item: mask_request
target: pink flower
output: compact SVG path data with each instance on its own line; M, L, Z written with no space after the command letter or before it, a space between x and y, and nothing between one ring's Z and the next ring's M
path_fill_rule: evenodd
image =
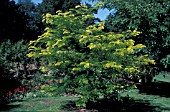
M37 90L40 90L40 86L39 87L38 85Z
M11 90L10 92L9 90L8 95L11 96L12 94Z

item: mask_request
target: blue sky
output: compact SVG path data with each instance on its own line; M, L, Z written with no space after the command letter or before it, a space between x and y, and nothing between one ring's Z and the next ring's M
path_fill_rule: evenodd
M104 20L105 20L110 13L111 12L115 10L113 10L109 11L109 10L105 8L106 9L99 9L96 15L95 13L94 15L97 19L98 18L103 21ZM90 2L87 0L81 0L82 3L88 3L92 5L95 5L93 4L97 3L97 1L91 2Z
M107 16L108 16L111 11L112 11L114 10L109 11L109 10L105 8L106 9L99 9L96 15L95 13L94 15L97 19L98 18L103 21L104 20L105 20ZM90 2L87 0L81 0L83 4L84 3L88 3L93 5L94 4L98 2L94 1L96 2ZM42 0L33 0L31 1L37 4L42 2ZM15 0L16 2L19 0Z

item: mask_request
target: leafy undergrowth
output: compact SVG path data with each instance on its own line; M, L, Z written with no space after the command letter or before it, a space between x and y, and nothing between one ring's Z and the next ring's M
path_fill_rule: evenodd
M110 101L102 100L95 103L90 103L88 104L86 109L80 108L75 107L75 102L78 98L79 97L71 96L64 96L40 98L26 99L20 102L15 102L3 107L0 107L0 110L3 111L13 112L14 111L45 111L66 112L134 112L132 111L139 112L170 112L170 95L168 92L168 87L170 87L170 75L166 74L161 74L155 77L156 81L150 84L145 87L143 87L139 90L135 89L125 93L121 94L123 98L122 99L121 101Z

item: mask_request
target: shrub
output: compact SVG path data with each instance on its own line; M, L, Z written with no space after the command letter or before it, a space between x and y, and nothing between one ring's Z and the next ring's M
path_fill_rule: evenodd
M32 78L37 71L34 67L34 69L30 68L30 65L36 62L33 58L29 58L25 55L28 53L28 49L27 42L23 40L16 42L14 42L10 40L3 40L0 45L0 67L1 71L0 78L0 103L2 103L11 101L19 99L21 99L17 96L23 95L24 97L24 93L28 90L29 90L30 86L29 83ZM29 88L27 87L29 86ZM19 91L18 89L19 87Z
M48 61L40 68L44 72L53 71L53 74L48 74L57 80L56 86L60 88L60 87L64 89L64 92L73 93L77 93L81 95L81 99L77 102L77 106L85 106L88 101L95 101L101 98L112 98L110 97L118 98L118 93L121 91L130 87L135 87L134 84L129 83L128 79L135 79L139 81L144 74L139 73L142 71L142 66L150 64L154 64L154 60L149 60L148 55L136 54L137 50L144 48L145 46L141 44L134 45L134 41L131 39L125 39L125 37L129 37L139 35L139 32L135 30L133 31L128 30L119 34L116 34L112 32L107 33L103 31L105 23L103 22L86 27L86 20L94 18L92 11L94 9L88 9L85 5L76 6L75 10L71 9L67 12L63 13L58 10L56 15L47 14L45 17L45 21L49 26L45 29L45 33L40 36L37 40L30 42L30 46L29 48L30 52L28 55L29 57L42 58L46 59Z

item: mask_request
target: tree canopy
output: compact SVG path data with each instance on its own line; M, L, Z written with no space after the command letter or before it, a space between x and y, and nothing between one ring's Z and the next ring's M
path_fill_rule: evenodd
M15 39L17 40L22 38L27 37L28 33L28 30L26 25L27 21L27 16L24 15L24 13L19 12L19 5L16 5L15 2L7 0L1 0L0 3L0 19L1 17L0 24L0 35L1 39L7 38L10 39L8 38L15 40Z

